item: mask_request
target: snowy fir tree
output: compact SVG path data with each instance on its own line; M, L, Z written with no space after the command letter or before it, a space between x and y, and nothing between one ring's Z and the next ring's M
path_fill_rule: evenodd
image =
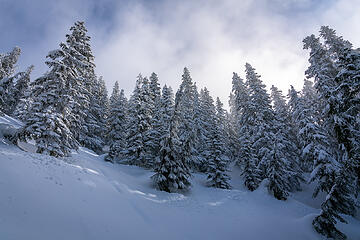
M324 121L331 137L333 136L337 144L337 153L339 166L334 166L336 169L336 174L334 182L325 200L322 204L322 210L319 216L314 219L313 223L315 230L329 238L340 239L344 239L347 237L337 229L335 225L337 221L345 222L340 214L354 215L356 210L355 204L356 204L355 198L359 191L358 182L359 184L359 128L358 124L359 102L359 51L351 48L351 44L340 37L336 36L335 31L327 27L322 27L320 33L325 43L321 43L319 38L312 35L304 39L304 49L310 49L309 68L307 72L308 77L313 77L318 91L325 104Z
M170 129L170 122L173 116L174 112L174 96L171 88L166 85L164 85L163 89L162 87L162 92L160 100L159 109L160 123L159 130L158 135L159 133L159 149L156 155L155 160L154 168L158 168L160 161L160 155L159 155L161 148L161 142L165 141L165 140L168 136Z
M126 148L126 135L127 131L126 127L128 123L127 112L127 100L124 93L124 89L121 89L119 94L119 86L117 81L114 86L112 94L110 99L110 108L108 122L108 127L109 131L108 134L110 150L106 158L107 161L118 162L123 158L123 155Z
M197 150L200 154L200 161L198 161L198 169L201 171L206 172L209 164L210 164L210 160L212 152L209 146L213 145L212 141L212 137L214 137L212 132L214 127L219 127L215 125L216 110L214 105L213 100L207 88L201 89L200 94L199 116L195 118L199 120L199 124L197 134Z
M21 100L21 104L23 107L23 109L19 105L19 110L26 110L29 104L25 102L28 101L27 96L26 96L29 91L30 79L30 75L34 67L35 66L31 66L24 72L20 72L16 74L13 78L13 85L9 87L7 100L6 101L6 109L5 113L9 115L13 115L14 112Z
M250 146L252 154L250 160L255 163L251 163L258 168L250 171L254 174L253 178L257 181L262 181L265 177L265 169L260 167L264 167L268 165L267 153L271 151L272 145L272 137L275 117L271 105L270 96L266 91L265 86L262 82L259 75L255 72L255 69L248 63L245 65L246 69L246 85L248 86L249 94L249 98L248 103L245 109L244 116L246 119L248 127L248 133Z
M207 134L206 145L208 148L207 152L209 153L206 157L207 167L208 179L207 186L226 189L231 189L229 182L230 178L227 173L229 160L227 156L225 145L224 131L223 131L221 123L221 114L216 115L215 111L215 107L212 102L212 98L210 96L208 99L210 118L208 121L209 126L212 126L208 130ZM206 96L206 89L205 87L204 93ZM221 105L219 102L219 107L221 110Z
M152 111L151 107L153 105L150 93L149 80L139 75L137 81L136 86L130 99L129 104L129 114L127 141L126 157L125 162L130 164L144 167L148 168L152 168L154 164L154 159L152 158L151 151L154 144L150 136L151 128Z
M230 91L229 99L228 103L230 108L230 111L226 113L226 128L227 138L229 143L228 148L231 154L230 153L230 158L232 162L234 162L239 166L240 166L240 162L238 157L239 141L239 135L237 120L238 122L238 114L237 116L238 111L236 110L235 101L235 95L231 92Z
M160 141L168 134L170 125L170 122L174 113L174 95L171 87L168 87L166 84L162 89L162 94L161 94L159 110L160 112L160 123L161 123L159 131L160 137L159 136Z
M155 173L152 177L154 183L159 190L170 192L175 192L181 190L187 190L191 187L190 178L191 174L186 159L187 155L183 155L183 144L180 140L178 136L178 124L180 120L180 100L175 102L174 112L170 120L169 125L169 129L166 134L162 138L160 144L161 145L157 167L155 169ZM177 99L181 98L182 91L177 91Z
M53 51L52 55L57 55L59 60L61 60L72 73L73 74L67 76L66 80L66 84L69 100L67 100L70 111L66 113L69 115L66 117L70 124L69 128L77 141L83 143L83 139L82 135L84 130L85 124L84 120L87 114L84 110L89 108L89 93L86 87L86 81L90 80L88 75L92 68L92 58L91 50L88 48L90 39L86 34L86 30L83 22L76 22L70 29L70 34L66 34L66 43L60 43L60 48Z
M152 91L150 88L150 81L145 77L142 82L141 92L140 97L140 104L139 115L141 126L141 130L143 146L144 147L141 161L141 166L148 168L153 168L154 162L154 150L156 149L157 139L154 137L158 134L154 133L152 126L154 110L154 104L153 100Z
M149 107L151 110L150 128L147 134L148 141L149 145L147 150L149 167L153 168L154 164L154 160L157 157L160 150L160 144L161 130L162 124L165 124L161 121L162 115L161 117L162 112L160 108L161 106L160 102L161 100L161 90L157 74L153 72L150 77L149 88L149 95L150 97L148 101L149 103Z
M192 81L189 70L185 67L182 77L182 82L176 94L175 99L175 103L179 116L178 125L178 136L180 140L181 144L181 155L185 160L189 167L195 169L197 168L196 164L193 160L192 153L195 152L196 134L194 126L194 105L195 91L196 89Z
M291 108L291 113L294 120L297 124L298 137L300 146L302 167L304 171L311 172L309 180L311 182L317 180L317 182L313 196L316 197L320 191L328 193L334 183L339 164L336 159L336 151L334 151L334 147L325 129L317 121L315 113L316 104L308 104L312 102L304 92L300 98L297 92L292 86L289 93ZM304 88L305 90L305 82L304 84ZM308 85L311 83L306 83Z
M16 65L16 64L21 53L21 49L19 47L15 47L10 53L4 54L0 54L0 113L8 112L9 109L7 105L8 99L13 97L10 92L9 92L14 83L14 76Z
M32 100L31 96L32 88L30 82L29 85L25 91L24 89L23 96L19 99L18 104L17 104L13 113L13 116L24 122L25 121L31 107L33 101Z
M66 50L70 51L72 56L68 63L77 73L76 77L68 80L69 87L73 100L71 103L71 110L69 118L71 122L70 128L76 139L83 145L97 152L101 152L104 144L104 140L103 137L105 129L105 114L107 110L106 102L102 102L105 100L104 95L107 95L104 82L100 81L95 74L95 69L94 58L90 43L91 38L87 35L87 31L84 22L78 21L70 28L71 33L66 35Z
M82 145L93 150L98 153L102 153L102 149L105 144L106 122L108 107L108 98L105 83L102 78L97 79L95 77L93 80L93 85L91 88L91 94L89 97L89 109L85 110L86 116L84 120L85 125L81 134L81 141Z
M142 125L142 120L139 113L141 106L141 89L143 78L141 74L139 74L136 81L136 85L131 96L129 100L128 111L128 118L129 116L128 124L126 127L128 132L126 140L127 146L126 146L124 163L136 165L141 165L139 158L144 154L143 138L142 133L144 129Z
M107 122L106 140L106 144L111 145L117 134L116 128L115 125L117 125L118 119L117 113L119 105L120 93L120 89L118 81L116 81L113 87L111 95L109 99L109 106Z
M31 97L33 102L26 120L25 125L20 133L20 137L24 139L31 138L35 140L38 153L42 153L52 156L59 157L68 156L72 149L76 148L78 144L71 133L68 127L69 123L65 116L67 116L67 112L69 112L68 104L69 98L66 84L68 77L72 77L73 72L67 66L59 57L63 55L61 51L51 51L47 57L51 59L46 62L50 69L45 75L37 79L33 83Z
M250 103L250 96L247 87L242 79L235 73L233 73L232 83L233 101L233 112L235 127L235 131L237 132L239 147L237 156L235 164L242 168L242 175L244 179L244 185L251 191L255 190L260 182L260 172L257 166L258 164L258 159L257 159L250 139L251 135L252 122L250 120L251 113L249 105Z
M281 167L287 166L286 171L287 176L287 180L289 187L289 191L301 190L300 186L300 182L304 180L302 176L302 171L300 167L299 151L296 139L296 132L293 131L291 124L291 120L288 108L286 102L285 98L282 93L283 92L273 85L271 88L271 98L275 115L274 123L276 140L273 146L277 148L273 156L277 157L281 154L281 161L285 162Z
M232 129L230 128L230 124L227 123L228 119L228 114L226 110L225 111L224 106L219 97L218 98L217 96L215 105L216 111L216 118L218 119L218 123L219 131L223 140L225 148L227 158L230 160L232 157L232 152L231 145L232 143L230 139L231 139Z

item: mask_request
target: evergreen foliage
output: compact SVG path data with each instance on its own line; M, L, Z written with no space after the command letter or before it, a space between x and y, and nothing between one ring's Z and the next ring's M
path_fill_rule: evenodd
M128 123L127 112L127 100L124 93L124 91L122 88L119 94L119 89L118 84L116 81L111 98L109 116L108 123L109 129L108 136L110 140L109 143L110 149L108 154L106 160L114 162L119 162L124 156L124 152L126 148L126 143L127 131L126 127Z
M167 133L162 137L161 142L161 146L158 163L155 169L155 173L152 177L154 183L159 190L170 192L174 192L180 190L187 190L191 187L190 178L190 169L186 161L187 156L183 154L183 144L180 140L178 136L178 130L179 132L178 124L181 119L180 111L180 102L179 100L175 102L174 112L169 123L169 128ZM177 99L181 99L183 92L178 90L177 95Z
M37 79L32 83L32 90L31 97L33 101L24 126L20 134L23 139L30 138L35 140L38 153L42 153L57 157L69 156L71 149L77 148L78 144L71 133L68 127L69 123L66 117L69 111L68 104L69 99L66 82L68 77L72 77L73 73L62 60L62 52L57 51L55 52L50 52L48 56L49 60L46 62L50 69L44 76Z
M14 76L13 76L15 72L16 64L21 53L21 49L19 47L15 47L10 53L4 54L0 54L0 114L5 112L9 112L9 109L7 105L9 98L13 97L10 92L11 87L13 86L14 80Z
M326 185L328 191L326 199L322 205L322 210L319 216L314 219L313 224L315 230L329 238L344 239L347 237L337 229L335 225L337 221L345 222L340 214L354 215L356 210L356 202L353 198L358 195L359 189L359 133L358 116L360 103L359 98L359 73L360 69L359 60L359 54L358 50L354 50L349 42L340 37L336 36L335 31L327 27L322 27L320 31L320 37L324 40L321 44L320 39L312 35L304 39L304 49L310 49L310 66L307 71L308 77L313 77L315 81L315 86L325 104L324 119L325 124L330 136L334 138L337 148L335 149L337 153L337 165L333 164L335 175L334 180L330 186ZM324 172L319 176L320 178L327 177L328 172Z

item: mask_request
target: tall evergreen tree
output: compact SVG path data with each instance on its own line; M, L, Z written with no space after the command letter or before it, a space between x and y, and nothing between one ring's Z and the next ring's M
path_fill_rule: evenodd
M125 162L129 164L135 165L143 167L150 168L153 166L153 159L151 159L150 150L153 145L150 137L151 123L151 116L152 114L151 109L152 103L150 95L149 82L147 78L144 78L139 74L136 84L136 86L130 99L129 106L129 114L127 142L126 158Z
M66 66L73 71L73 74L68 76L66 80L66 86L68 89L69 95L68 93L69 98L68 102L70 110L67 114L66 118L69 120L70 126L69 125L70 130L74 136L80 143L84 145L87 125L85 123L85 118L89 115L88 111L90 108L90 101L89 96L91 91L90 86L90 82L95 82L93 57L90 46L90 38L87 34L87 31L83 22L76 22L70 29L70 33L66 35L66 43L60 43L60 49L54 51L53 53L63 57L63 61Z
M359 140L359 128L357 119L359 111L359 55L358 50L351 49L351 44L340 37L336 36L335 31L327 27L321 27L320 36L324 39L324 44L321 44L319 39L312 35L304 39L304 48L311 50L309 59L310 65L307 71L308 77L313 77L315 81L315 86L319 93L325 104L324 118L328 128L336 141L338 147L337 151L338 153L340 166L337 172L334 183L322 205L322 210L319 216L314 219L313 224L315 230L329 238L344 239L347 237L337 229L335 225L337 221L345 222L340 214L354 215L356 210L354 196L358 194L358 189L355 185L359 178Z
M171 118L174 113L174 97L173 93L172 88L165 85L162 90L162 93L160 101L160 108L159 106L160 111L160 115L161 119L160 120L161 124L160 131L160 140L164 138L161 136L163 136L167 135L169 131L170 123Z
M77 148L77 143L70 131L68 127L69 123L65 116L69 110L68 105L69 98L67 94L67 87L66 82L69 77L73 77L74 72L63 62L65 53L58 51L51 51L47 57L51 59L45 63L50 67L50 71L45 74L44 76L37 79L33 83L31 97L33 100L25 125L20 133L20 137L25 138L31 138L35 140L38 153L42 153L57 157L69 156L71 149Z
M235 73L233 73L232 85L233 99L233 113L235 120L235 128L237 133L239 145L238 156L235 163L238 166L242 167L242 175L244 179L244 185L251 191L255 190L260 182L261 181L260 172L257 166L258 164L258 159L256 158L255 151L252 145L251 140L251 131L252 125L251 118L250 99L249 91L243 80Z
M181 155L185 160L186 164L187 164L192 168L196 168L196 165L193 161L192 154L195 150L196 133L194 129L194 104L195 88L191 78L189 70L186 68L184 68L184 72L182 76L182 82L179 89L176 94L175 100L175 104L178 106L177 109L179 115L178 130L178 136L180 140L181 144Z
M155 169L155 173L152 178L156 186L159 190L170 192L174 192L180 190L187 190L191 187L190 178L190 170L186 161L186 155L183 154L183 144L180 140L177 134L179 130L178 125L181 119L180 107L180 103L179 99L181 99L183 92L178 90L177 95L177 99L178 99L175 103L174 112L169 123L169 128L167 133L162 137L161 142L161 146L158 163Z
M97 79L95 78L91 81L94 81L91 92L89 96L89 109L85 109L86 115L84 122L85 124L80 135L80 139L82 144L98 153L102 153L102 149L105 144L106 122L107 113L108 107L108 98L105 83L102 78Z
M229 96L229 100L228 103L231 111L226 113L226 128L227 138L229 142L228 148L230 152L230 160L233 162L241 163L238 161L238 157L239 141L239 132L237 126L237 117L234 98L235 98L233 93L231 92Z
M106 160L114 162L120 162L123 158L124 152L126 148L126 143L127 131L126 127L128 123L127 112L127 100L124 93L124 91L122 88L119 94L118 91L119 89L116 81L114 88L111 98L112 98L109 114L109 131L108 135L112 137L109 140L110 149Z
M250 161L254 161L253 165L261 167L251 171L254 179L258 182L264 180L266 172L264 168L266 167L268 161L267 156L272 147L272 142L273 126L275 117L271 107L270 95L266 91L265 86L262 82L259 75L255 72L255 69L248 63L245 65L246 69L246 85L248 86L249 94L249 99L244 114L248 127L249 140L250 146L252 152Z
M284 185L279 188L283 188L282 192L285 198L287 194L285 191L301 190L300 183L303 179L301 170L299 164L299 152L296 139L296 133L292 129L290 123L291 121L285 98L282 94L282 91L273 85L271 88L271 98L273 103L273 107L275 115L274 123L275 135L274 134L275 140L271 157L275 158L277 162L270 163L270 167L274 171L276 171L276 166L278 171L283 171L279 173L272 172L271 176L277 175L277 179L273 178L275 183L280 178L286 178L275 184L277 189L282 184ZM274 192L274 196L281 199L280 195L275 196L275 190ZM279 163L279 167L275 165Z
M216 110L214 105L213 100L207 88L201 89L200 94L199 116L195 119L199 121L198 125L197 140L197 150L200 154L200 159L197 164L200 171L206 172L210 163L211 154L213 153L210 149L213 144L212 139L213 135L213 129L215 125Z
M150 80L149 87L149 91L150 97L149 106L151 109L151 117L150 124L151 126L148 134L149 142L151 143L148 150L149 160L152 163L149 163L152 168L154 164L154 160L157 156L160 150L161 125L163 124L161 121L161 96L159 83L158 76L154 73L152 73L149 79Z
M216 108L216 116L218 120L219 129L220 133L225 145L225 149L227 158L230 160L232 156L232 152L231 145L232 144L231 139L231 132L232 130L227 122L229 119L226 117L228 116L227 112L224 108L224 106L219 97L217 97L215 106Z
M20 101L21 99L22 103L22 107L23 105L25 111L28 104L24 104L28 100L26 95L29 90L30 80L30 75L34 67L35 66L30 66L25 72L21 72L17 73L13 78L17 80L13 84L9 89L8 97L6 102L7 108L6 112L8 115L12 115ZM19 108L21 107L20 105Z
M206 156L208 179L208 186L227 189L231 188L229 182L229 177L227 173L229 160L227 156L227 152L225 147L225 143L224 130L222 127L221 121L224 113L221 113L222 108L221 103L217 98L218 108L218 115L216 115L215 107L212 99L208 93L207 89L205 87L204 91L205 97L209 100L205 101L208 105L208 111L209 115L208 124L209 128L206 134L207 136L206 143L208 155Z
M10 53L4 54L0 54L0 113L4 113L8 110L8 106L6 106L7 103L9 98L14 97L10 95L9 91L12 86L13 86L14 76L13 76L15 72L16 64L21 53L21 49L19 47L15 47Z
M106 143L109 145L111 145L116 137L117 133L115 126L116 125L117 125L118 118L117 113L116 113L119 107L120 91L119 85L118 81L116 81L113 87L112 93L109 99L109 115L107 119L107 124Z

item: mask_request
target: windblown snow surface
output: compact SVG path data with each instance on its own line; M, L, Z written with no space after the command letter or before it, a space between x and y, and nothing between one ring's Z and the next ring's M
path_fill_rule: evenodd
M232 171L232 190L223 190L205 187L206 175L193 174L191 191L185 194L163 192L155 190L151 184L150 176L154 173L134 166L116 165L104 162L103 157L83 148L68 158L59 159L34 153L32 144L20 143L22 150L1 139L0 148L0 240L7 240L36 240L70 240L74 239L99 240L154 239L158 240L179 239L207 239L262 240L266 239L289 240L324 239L313 230L311 223L315 215L319 213L319 199L311 200L311 186L305 186L305 191L293 195L286 201L278 201L269 195L264 186L253 192L249 192L242 187L238 171ZM338 224L339 229L348 235L349 239L360 240L360 220L345 216L349 224Z

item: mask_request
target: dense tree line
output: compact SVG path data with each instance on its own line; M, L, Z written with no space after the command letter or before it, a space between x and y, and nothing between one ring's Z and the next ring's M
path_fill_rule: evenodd
M345 239L345 235L336 228L337 221L346 222L342 215L355 215L359 202L360 176L360 51L328 27L321 27L319 36L311 35L303 40L304 48L310 51L309 63L302 91L297 91L291 86L286 97L276 86L272 86L269 94L260 76L248 62L245 66L245 79L241 78L239 73L234 73L229 101L230 111L225 110L219 98L214 101L206 87L198 90L188 69L184 68L181 84L175 94L170 86L160 87L158 76L153 72L149 78L139 74L132 95L127 99L124 92L116 81L109 99L103 78L95 75L94 59L84 22L76 22L57 49L49 52L46 63L49 69L44 75L30 82L31 66L25 71L16 73L16 64L21 52L17 47L7 54L0 54L0 112L21 119L25 124L13 139L35 140L37 152L57 157L66 157L81 146L89 148L98 153L104 153L104 147L109 146L105 157L106 161L140 166L155 171L152 179L156 188L170 192L190 189L192 172L202 172L208 175L208 186L227 189L231 188L228 174L230 166L239 167L245 187L254 192L262 183L276 199L286 200L292 192L301 190L301 183L315 182L314 198L322 191L327 195L321 206L321 212L313 221L314 229L328 238Z

